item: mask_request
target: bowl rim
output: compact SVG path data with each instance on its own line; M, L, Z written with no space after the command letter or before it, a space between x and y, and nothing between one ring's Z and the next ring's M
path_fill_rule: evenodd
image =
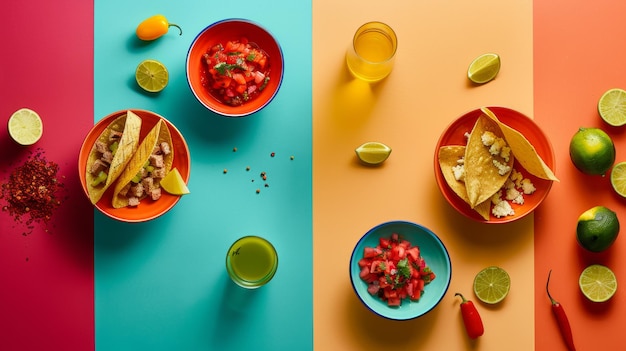
M192 94L200 104L212 112L225 117L232 118L239 118L249 116L261 110L269 104L277 95L282 85L284 78L285 65L284 54L280 43L272 32L264 26L257 22L249 19L237 17L232 17L219 20L208 25L201 30L194 38L189 46L186 57L185 64L186 82ZM210 29L225 23L236 23L238 22L248 24L256 27L270 36L276 45L280 56L281 68L278 76L279 78L276 88L270 97L264 103L253 110L247 111L240 113L229 113L220 111L206 104L198 95L194 90L189 77L189 72L190 56L195 45L201 36Z
M548 195L553 185L554 181L549 181L541 179L531 175L533 178L546 183L545 192L542 197L533 207L526 210L523 214L498 218L495 220L486 220L479 215L476 211L467 212L463 205L465 202L459 198L459 202L464 202L461 204L449 200L445 192L444 187L452 191L446 181L442 179L443 175L438 162L438 149L442 144L444 138L450 129L457 124L463 119L474 118L470 115L480 112L480 108L476 108L465 112L447 124L437 141L434 152L434 172L436 183L441 194L449 205L459 213L465 217L480 223L491 224L504 224L513 222L523 218L534 212ZM554 147L545 133L534 120L527 115L517 110L508 107L500 106L486 106L491 110L495 112L504 112L510 115L516 115L511 118L526 118L532 127L538 134L539 138L544 140L548 148L546 155L541 155L548 166L554 171L556 170L556 161ZM451 194L454 196L459 197L455 194ZM480 115L478 113L476 120Z
M141 119L145 115L151 115L151 118L161 119L166 123L173 137L175 135L180 138L186 151L186 155L182 162L187 165L187 173L181 174L187 184L191 174L191 157L188 144L180 130L170 121L161 115L151 110L136 108L128 108L111 112L104 116L93 125L86 134L81 144L79 151L77 163L78 169L78 175L81 188L89 203L89 197L85 182L84 175L86 165L82 164L80 155L84 152L89 152L94 143L87 143L87 139L94 130L111 121L128 111L135 112ZM170 211L180 200L182 196L175 196L174 200L171 204L167 206L159 213L145 217L136 219L123 217L108 212L97 203L92 205L97 210L108 217L122 222L131 223L137 223L150 221L159 217ZM113 190L110 188L107 193ZM138 141L141 143L143 138ZM104 197L99 201L103 201Z
M362 235L355 245L352 251L348 268L352 288L359 301L370 311L379 316L389 320L400 321L406 321L415 319L423 316L427 314L438 306L448 292L451 283L452 273L452 263L450 254L447 248L441 238L428 228L418 223L406 220L390 220L378 224L371 228ZM355 277L352 272L353 265L358 265L357 253L356 251L360 244L364 241L371 235L381 228L392 225L403 225L413 227L425 233L435 241L441 248L444 255L447 268L446 282L441 294L429 308L415 315L405 318L392 317L378 312L367 303L361 296L356 286Z

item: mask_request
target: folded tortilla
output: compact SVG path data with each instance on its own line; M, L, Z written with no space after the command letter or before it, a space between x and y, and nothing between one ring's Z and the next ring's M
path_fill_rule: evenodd
M464 201L469 204L469 199L466 187L464 181L455 179L453 168L459 164L459 160L463 158L465 154L465 146L449 145L447 146L443 146L439 149L438 158L440 168L445 180L452 190ZM473 208L484 220L490 220L491 199L487 199L477 205Z
M106 191L118 178L128 163L138 147L142 120L139 116L128 110L127 113L117 118L106 127L96 140L108 144L111 134L117 132L122 134L118 144L118 147L109 166L106 181L94 186L92 185L97 177L90 172L92 165L100 158L100 154L96 150L95 142L91 151L87 162L86 173L86 184L90 200L94 205L100 200Z
M121 190L130 183L133 178L138 174L150 159L153 150L159 146L163 142L167 142L171 148L171 152L163 157L165 171L166 175L171 169L173 164L174 151L170 132L165 121L161 119L159 121L146 136L141 143L128 164L119 177L114 190L112 204L114 208L121 208L129 205L128 197L120 194Z
M504 135L497 123L482 114L476 122L470 136L465 152L465 162L471 164L471 167L465 167L465 184L471 208L491 198L496 192L500 190L509 176L514 162L514 158L511 154L508 161L499 155L492 155L487 147L483 144L482 137L484 133L488 131L500 138L504 138ZM499 168L494 164L496 163L510 167L506 173L501 174Z

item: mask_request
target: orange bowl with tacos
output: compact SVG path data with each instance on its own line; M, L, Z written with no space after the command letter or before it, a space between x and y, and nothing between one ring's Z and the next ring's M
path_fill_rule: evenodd
M124 110L112 113L100 120L88 133L80 149L78 164L79 177L83 189L89 200L100 212L114 219L126 222L141 222L156 218L170 210L180 199L182 195L173 195L162 189L159 182L175 169L187 184L190 172L190 157L187 144L183 136L173 124L163 117L153 112L144 110Z
M449 125L439 139L435 149L434 164L436 181L443 196L452 207L467 217L483 223L507 223L524 217L536 209L548 194L554 181L559 181L554 172L555 160L551 144L540 128L532 119L517 111L502 107L484 107L466 113Z

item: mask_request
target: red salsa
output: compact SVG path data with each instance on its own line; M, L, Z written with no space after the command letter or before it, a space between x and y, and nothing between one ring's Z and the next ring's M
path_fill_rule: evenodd
M202 81L203 86L215 97L223 103L233 106L238 106L257 97L268 84L270 77L269 57L265 52L253 43L248 42L245 37L238 40L229 41L224 44L220 43L210 48L203 56L202 60L203 64Z

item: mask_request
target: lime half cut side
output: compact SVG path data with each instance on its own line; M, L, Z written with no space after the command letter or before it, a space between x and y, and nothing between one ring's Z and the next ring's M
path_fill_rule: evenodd
M481 301L488 304L495 304L503 300L509 293L511 283L509 274L502 268L495 266L490 266L482 270L475 276L473 286L474 292L477 298Z
M9 119L8 124L8 131L12 139L19 144L27 146L36 143L41 137L43 133L43 124L39 115L33 110L26 108L22 108L13 113Z
M479 84L483 84L488 82L492 80L496 77L499 72L501 65L501 61L499 55L492 53L486 53L476 58L470 63L467 74L469 80L475 83Z
M608 124L612 126L621 126L626 124L626 90L617 88L607 90L598 101L598 112L601 118Z
M135 74L136 81L141 88L149 92L160 92L167 86L169 79L169 74L167 68L159 61L150 59L146 59L137 66Z
M392 150L389 146L379 142L366 142L355 149L356 154L360 161L366 164L371 165L376 165L380 164L386 160L389 156Z
M583 270L579 278L579 287L584 296L593 302L604 302L610 300L617 290L617 280L615 275L612 270L605 266L597 264L593 264Z
M626 162L620 162L613 167L611 171L610 179L612 186L616 193L623 197L626 197Z

